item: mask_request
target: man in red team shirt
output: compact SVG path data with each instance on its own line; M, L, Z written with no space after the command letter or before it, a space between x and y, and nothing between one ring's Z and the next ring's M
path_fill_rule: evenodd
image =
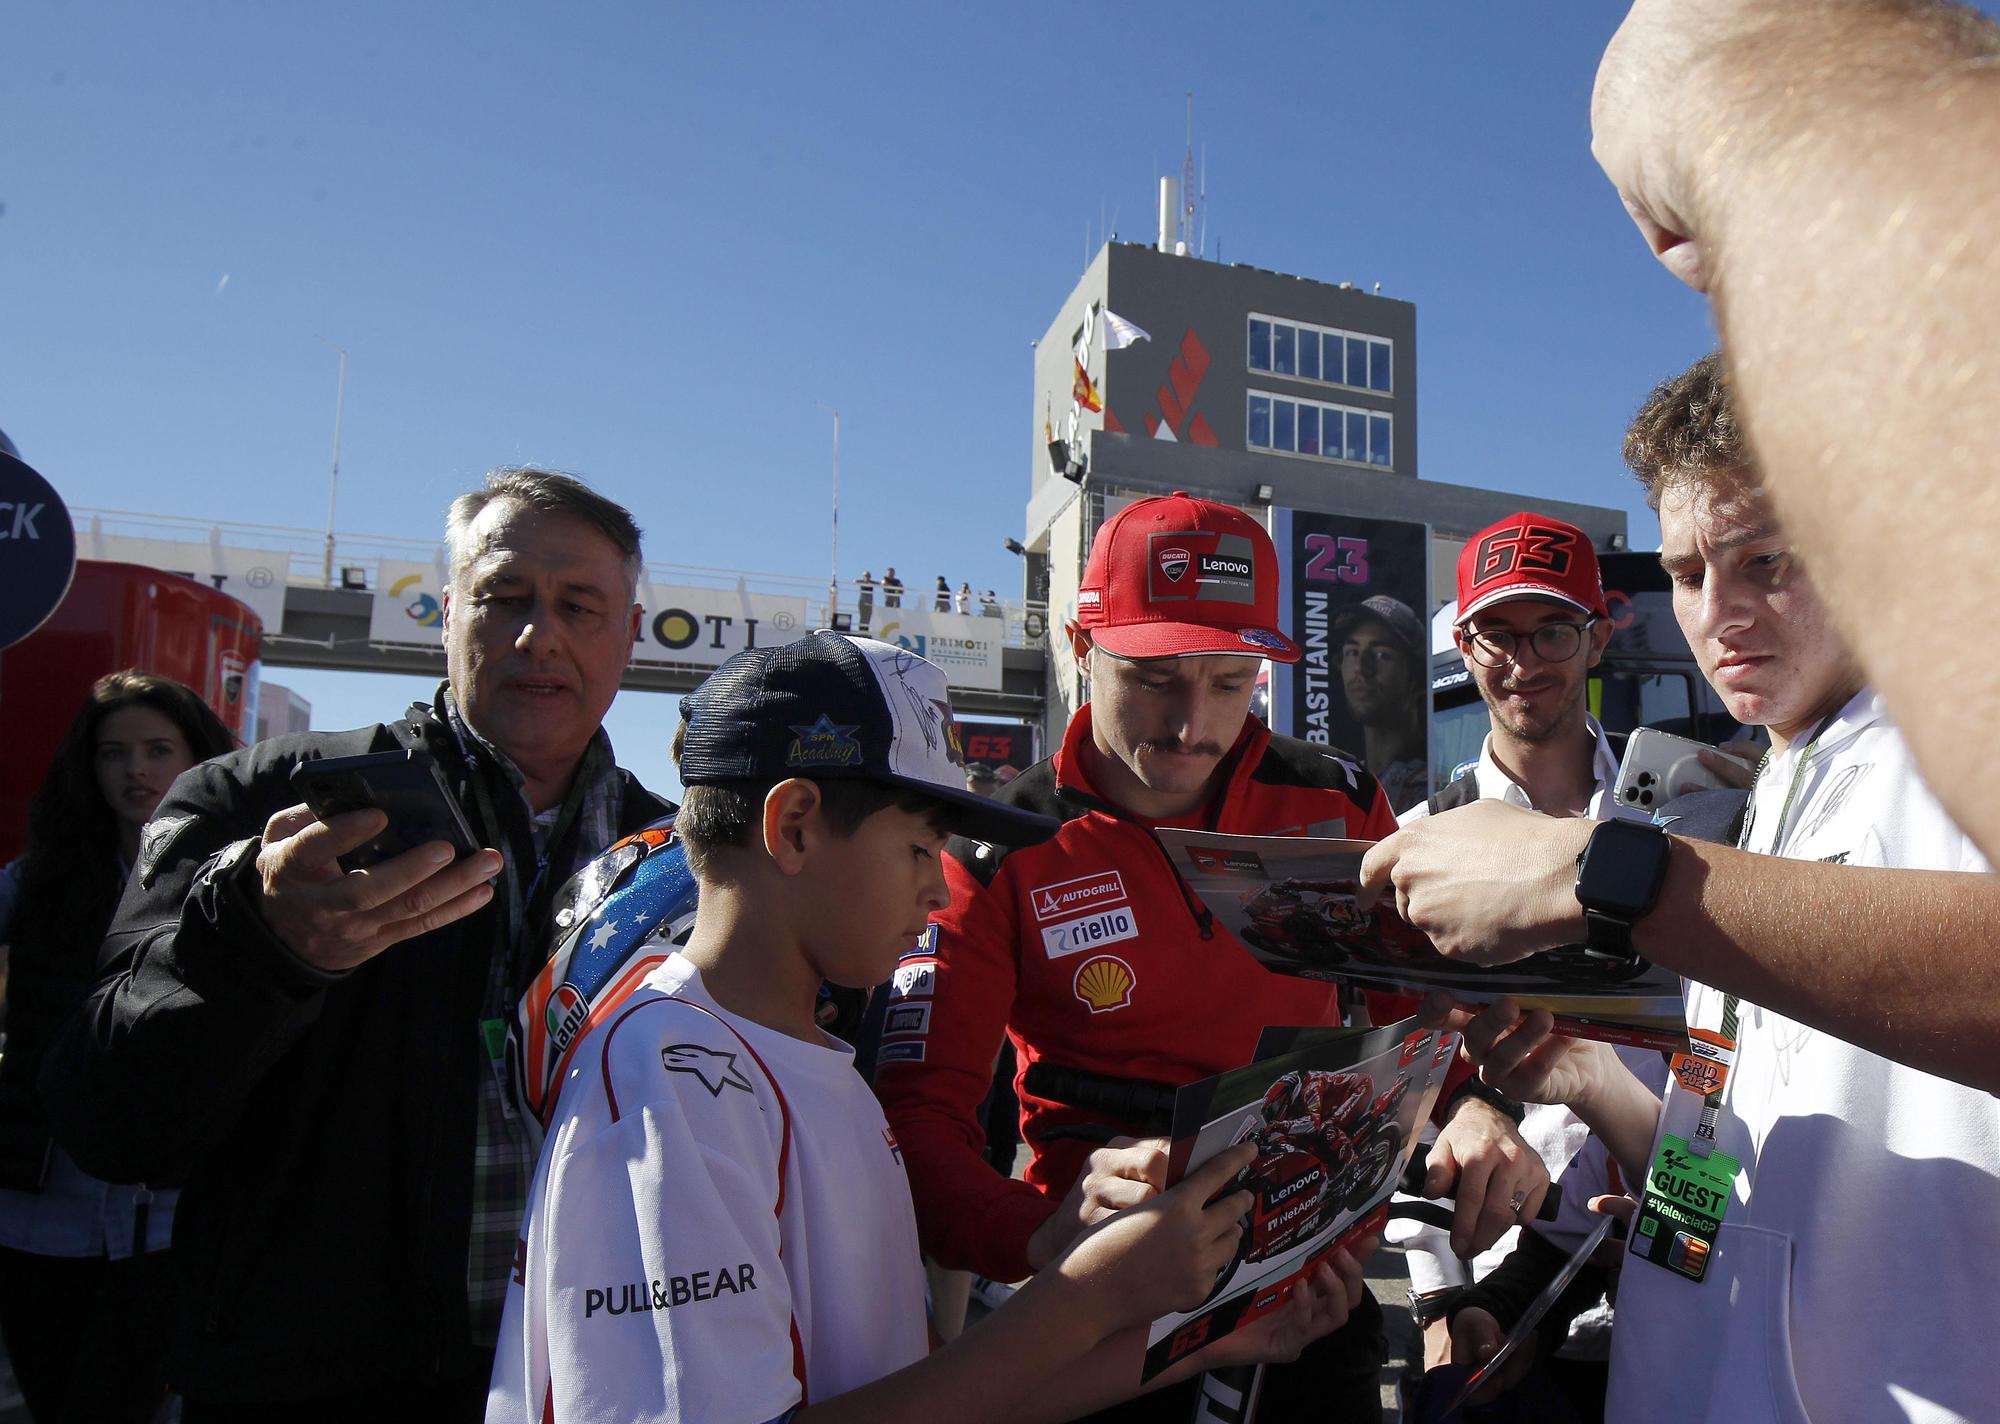
M1235 508L1179 494L1136 502L1105 523L1095 542L1067 632L1090 691L1056 754L1007 785L1000 799L1061 819L1059 835L1039 847L1009 851L959 838L946 852L952 903L897 975L877 1057L876 1086L904 1154L925 1249L940 1264L1016 1281L1050 1260L1083 1225L1162 1188L1166 1154L1155 1144L1101 1146L1115 1133L1163 1132L1175 1086L1246 1064L1264 1026L1341 1022L1338 989L1263 970L1186 887L1152 832L1162 826L1378 840L1396 829L1394 811L1357 760L1330 748L1276 736L1248 712L1260 659L1297 661L1300 648L1277 629L1277 553L1262 526ZM1481 1247L1539 1207L1547 1172L1505 1115L1472 1094L1450 1099L1442 1140L1458 1171L1458 1209ZM1260 1419L1341 1417L1340 1405L1379 1410L1380 1310L1366 1297L1349 1324L1267 1379ZM1022 1133L1033 1154L1024 1181L1012 1180L984 1160L979 1116L1004 1030L1016 1049ZM1411 1012L1415 1000L1368 996L1378 1023ZM1157 1394L1138 1418L1173 1418Z

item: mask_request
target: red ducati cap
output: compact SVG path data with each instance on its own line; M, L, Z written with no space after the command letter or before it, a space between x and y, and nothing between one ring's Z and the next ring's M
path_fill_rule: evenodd
M1300 647L1278 630L1279 582L1276 549L1261 523L1232 506L1176 493L1135 502L1112 517L1098 531L1077 596L1077 622L1091 633L1094 642L1116 656L1136 660L1211 654L1237 654L1293 663L1301 657Z

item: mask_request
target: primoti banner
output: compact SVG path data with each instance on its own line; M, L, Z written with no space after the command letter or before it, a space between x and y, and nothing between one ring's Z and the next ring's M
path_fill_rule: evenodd
M267 635L282 631L290 552L222 544L219 534L205 543L107 534L93 527L79 533L79 555L95 560L129 563L159 569L203 582L242 601L256 612Z
M1273 664L1271 721L1275 731L1353 753L1382 785L1393 810L1402 811L1428 795L1429 661L1428 610L1430 534L1427 525L1284 508L1272 510L1271 533L1278 549L1284 595L1284 631L1305 649L1298 664Z
M441 558L429 562L383 559L379 562L371 610L369 637L371 642L436 645L441 638L444 567Z
M950 686L995 691L1002 688L1004 620L902 607L877 612L872 636L917 653L941 668Z

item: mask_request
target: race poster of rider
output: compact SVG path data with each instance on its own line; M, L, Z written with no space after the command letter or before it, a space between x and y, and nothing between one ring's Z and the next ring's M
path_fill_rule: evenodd
M1305 651L1299 663L1273 665L1270 725L1279 733L1344 750L1360 758L1383 787L1392 808L1399 813L1429 795L1428 730L1429 719L1428 626L1430 533L1427 525L1275 507L1271 522L1286 599L1284 629Z
M1407 1162L1455 1052L1458 1036L1420 1027L1415 1019L1378 1029L1297 1031L1275 1057L1262 1051L1251 1065L1187 1085L1176 1092L1168 1169L1170 1186L1214 1155L1244 1141L1255 1142L1259 1153L1235 1183L1254 1195L1232 1258L1219 1273L1209 1297L1192 1311L1160 1317L1149 1330L1143 1377L1149 1379L1181 1358L1283 1305L1287 1288L1350 1238L1379 1232L1386 1218L1386 1203Z

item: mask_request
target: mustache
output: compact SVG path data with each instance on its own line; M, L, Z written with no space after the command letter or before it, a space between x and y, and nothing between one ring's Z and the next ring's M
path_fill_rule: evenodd
M1176 740L1145 740L1136 744L1136 750L1146 752L1196 754L1220 757L1227 750L1217 742L1205 741L1187 746Z

